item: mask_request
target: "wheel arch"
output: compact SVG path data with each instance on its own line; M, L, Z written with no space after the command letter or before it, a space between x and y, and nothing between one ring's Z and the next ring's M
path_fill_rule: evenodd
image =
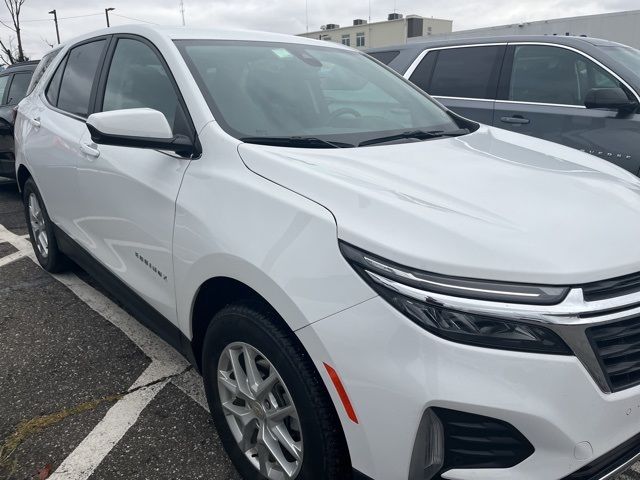
M31 173L28 169L24 164L20 164L19 168L18 169L16 178L20 192L22 192L24 188L24 186L27 180L32 177Z
M243 303L256 305L273 313L276 320L280 325L293 333L293 329L274 306L260 293L245 282L229 276L216 276L208 279L201 284L194 298L191 313L191 346L198 369L201 369L202 346L206 332L215 315L226 306L237 303Z

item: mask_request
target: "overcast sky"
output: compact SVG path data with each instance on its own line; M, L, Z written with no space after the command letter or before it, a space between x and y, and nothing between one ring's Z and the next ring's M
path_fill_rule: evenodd
M454 30L570 16L584 15L640 8L639 0L395 0L371 0L371 21L382 20L396 8L399 13L452 19ZM55 28L48 11L57 9L62 41L105 26L104 7L114 7L111 17L112 26L136 22L121 16L159 24L180 25L179 0L25 0L22 16L23 40L27 54L36 59L49 48L45 42L55 43ZM296 34L306 31L306 0L184 0L186 25L196 27L246 28ZM350 24L354 18L368 18L369 0L308 0L309 30L317 30L320 25L328 23ZM6 40L11 32L0 25L0 35ZM8 13L1 3L0 19L8 20ZM67 18L81 15L93 15L79 18Z

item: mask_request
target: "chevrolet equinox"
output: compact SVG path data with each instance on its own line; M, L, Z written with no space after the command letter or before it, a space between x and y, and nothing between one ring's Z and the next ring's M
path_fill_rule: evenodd
M16 123L16 170L35 253L45 271L59 272L70 258L98 279L145 324L186 355L202 374L211 412L226 451L245 479L510 480L601 479L626 468L640 453L640 179L602 159L554 143L478 124L451 112L397 74L362 53L340 45L279 34L125 26L88 34L65 45L29 96L20 103Z

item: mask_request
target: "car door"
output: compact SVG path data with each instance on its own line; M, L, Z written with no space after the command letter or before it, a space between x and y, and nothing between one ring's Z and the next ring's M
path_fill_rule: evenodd
M85 235L82 246L146 302L171 321L175 321L176 314L172 256L172 241L176 200L182 179L190 160L171 153L148 149L94 144L86 128L79 144L84 153L78 164L78 183L82 202L74 221ZM115 37L110 49L100 83L95 110L104 111L146 107L163 112L175 134L182 134L195 138L194 128L170 71L157 49L149 42L138 37L122 35Z
M83 233L75 222L80 202L77 189L76 166L83 155L79 147L79 139L86 130L85 122L90 110L95 91L94 87L98 72L103 60L108 41L108 37L99 37L81 43L72 47L57 65L56 69L36 101L28 101L20 110L27 120L25 132L21 133L26 140L24 153L32 174L42 195L52 221L74 239L83 238Z
M595 88L622 88L630 99L637 99L636 94L615 74L603 65L575 49L559 45L546 44L520 43L509 46L502 74L494 115L495 126L559 143L590 153L613 162L637 175L640 167L640 115L636 112L624 113L614 110L585 108L585 99L588 92Z
M489 125L493 120L493 110L499 75L506 47L504 44L492 44L434 48L423 52L407 71L405 77L455 112L465 117Z

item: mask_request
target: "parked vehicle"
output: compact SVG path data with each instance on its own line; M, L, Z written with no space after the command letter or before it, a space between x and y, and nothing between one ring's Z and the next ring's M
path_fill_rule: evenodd
M69 257L82 265L146 324L187 356L202 373L210 409L222 442L240 473L247 479L513 479L593 479L622 470L640 456L638 318L640 311L640 179L602 160L563 146L469 121L444 108L400 76L359 52L337 44L275 34L124 25L84 36L66 45L30 95L19 106L16 124L17 174L36 256L46 271L60 271Z
M586 37L540 36L512 36L484 38L445 40L405 45L399 47L369 50L369 54L393 68L448 107L466 117L487 124L563 144L609 160L635 174L640 174L640 51L614 42Z
M3 70L0 74L0 176L13 178L15 174L14 145L13 138L14 108L26 94L33 73L39 61L30 61L12 65Z

